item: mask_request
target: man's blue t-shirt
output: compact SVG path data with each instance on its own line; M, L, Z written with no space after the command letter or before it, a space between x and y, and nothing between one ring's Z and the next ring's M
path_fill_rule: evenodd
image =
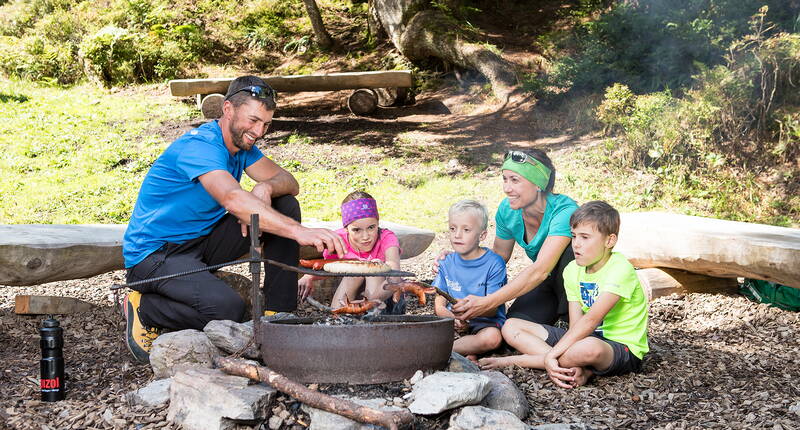
M465 260L456 252L449 253L440 263L437 277L433 284L445 291L457 299L462 299L469 295L486 296L498 290L506 284L507 279L505 262L501 256L488 249L483 248L486 252L481 257L471 260ZM502 326L506 319L505 306L504 304L497 308L497 314L493 317L478 317L471 320L475 322L481 321L495 322Z
M536 261L539 252L547 236L561 236L572 237L569 220L572 214L578 207L577 203L569 197L561 194L555 194L547 193L545 210L541 224L531 242L525 243L525 228L521 209L515 210L511 209L507 198L502 201L495 216L496 224L496 237L505 240L513 239L523 248L531 261Z
M237 181L241 180L243 170L264 156L255 145L248 151L241 150L232 155L225 146L220 128L217 121L212 121L186 133L172 143L151 167L142 184L135 207L123 239L123 254L126 268L131 268L167 242L180 243L209 234L216 222L224 216L226 211L205 189L197 178L206 173L216 170L227 170Z

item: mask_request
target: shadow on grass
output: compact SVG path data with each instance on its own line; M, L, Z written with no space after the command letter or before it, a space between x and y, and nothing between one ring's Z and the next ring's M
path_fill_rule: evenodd
M24 95L0 93L0 103L6 103L11 101L19 103L23 103L28 101L29 99L30 98Z

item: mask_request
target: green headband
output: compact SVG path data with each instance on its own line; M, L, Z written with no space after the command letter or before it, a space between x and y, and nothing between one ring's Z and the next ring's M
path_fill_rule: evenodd
M551 171L539 161L532 157L528 156L525 162L516 162L509 158L503 163L502 168L504 170L509 170L519 174L529 181L538 186L542 191L546 190L550 180Z

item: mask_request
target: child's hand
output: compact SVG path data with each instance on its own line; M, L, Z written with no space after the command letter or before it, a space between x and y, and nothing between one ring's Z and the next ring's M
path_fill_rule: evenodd
M315 276L309 275L305 275L298 280L298 298L300 302L304 301L307 297L313 294L315 281L320 278Z
M456 331L460 333L466 331L468 328L468 322L463 320L458 319L454 319L454 327Z
M562 388L573 388L574 379L573 370L561 367L556 357L547 354L544 359L545 369L548 375L554 384Z
M445 259L445 257L449 254L453 252L453 251L448 250L444 250L440 252L440 253L434 261L433 266L433 273L434 275L438 275L439 265L441 260Z

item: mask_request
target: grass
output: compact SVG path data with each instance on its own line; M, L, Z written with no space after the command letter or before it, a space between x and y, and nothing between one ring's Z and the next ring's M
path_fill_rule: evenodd
M163 122L198 119L196 109L166 96L152 95L154 86L136 87L115 94L88 85L65 89L42 86L22 81L2 81L0 89L0 177L0 223L127 223L141 182L149 167L168 143L157 131ZM446 231L446 215L448 207L460 198L474 198L485 203L493 213L503 196L499 174L485 171L485 166L468 167L452 176L442 161L420 162L419 151L437 151L439 146L412 133L403 133L393 148L363 146L351 143L319 142L303 134L293 134L269 151L279 154L301 153L310 159L299 160L280 156L279 163L296 176L302 186L301 201L305 219L338 220L338 207L343 197L352 190L363 188L377 197L383 219L441 232ZM618 167L605 144L584 148L569 148L550 152L559 173L555 189L581 202L604 198L621 211L657 210L797 227L798 216L776 215L788 208L800 208L799 197L771 196L752 178L734 179L722 173L696 173L639 171ZM345 162L329 160L320 145L332 146ZM253 182L245 179L243 186L248 190ZM313 143L315 151L306 151ZM491 164L499 166L499 157Z
M189 118L196 115L189 107L170 100L150 97L140 94L110 94L93 86L84 85L66 89L42 86L21 81L0 81L0 93L9 97L0 97L0 145L0 223L116 223L127 222L141 182L147 169L167 144L152 129L165 120Z

